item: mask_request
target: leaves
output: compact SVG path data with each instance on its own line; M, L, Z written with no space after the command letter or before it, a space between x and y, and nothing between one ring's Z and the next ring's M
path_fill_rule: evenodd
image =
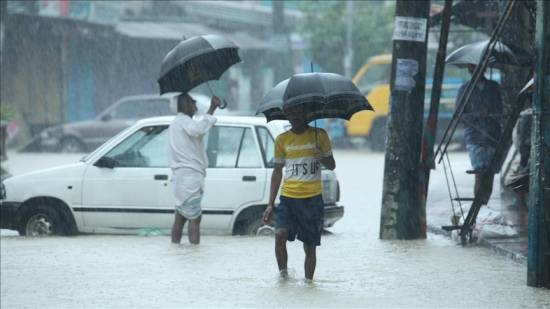
M303 1L298 3L298 8L305 16L297 23L297 30L305 40L307 47L307 53L314 62L318 63L327 71L339 73L343 73L343 61L345 53L346 23L345 19L346 13L346 1ZM394 4L383 1L353 1L353 32L352 36L354 53L353 66L354 73L370 57L378 54L391 52L391 36L393 28L394 12Z
M0 103L0 120L2 120L6 121L11 120L14 115L14 113L13 108L5 103Z

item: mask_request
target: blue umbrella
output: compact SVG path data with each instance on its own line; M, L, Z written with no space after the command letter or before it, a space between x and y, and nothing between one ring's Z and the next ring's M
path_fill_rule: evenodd
M351 80L334 73L304 73L292 75L292 77L281 82L274 87L262 98L257 109L256 114L263 113L268 121L279 119L286 120L283 110L297 106L305 106L306 118L308 122L318 119L329 118L339 118L349 120L354 113L363 110L373 110L373 108Z

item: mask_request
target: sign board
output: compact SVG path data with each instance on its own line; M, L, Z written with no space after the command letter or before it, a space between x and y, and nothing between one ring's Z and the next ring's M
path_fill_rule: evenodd
M404 91L411 92L414 87L415 87L416 83L414 77L418 73L419 65L417 61L412 59L404 59L398 58L396 64L396 75L394 89L400 91Z
M395 20L395 24L393 36L393 40L413 41L422 42L426 41L427 19L425 18L420 18L408 17L396 16Z

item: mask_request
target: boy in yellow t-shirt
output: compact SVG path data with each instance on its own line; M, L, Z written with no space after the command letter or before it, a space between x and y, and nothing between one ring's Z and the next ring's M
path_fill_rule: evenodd
M296 237L303 242L305 257L304 269L306 279L312 280L316 264L316 246L320 246L320 240L323 223L323 206L321 176L321 164L326 168L332 170L336 167L332 154L330 141L327 134L323 129L313 128L307 125L304 108L295 107L284 112L291 125L291 129L276 138L275 145L274 168L271 181L271 188L269 202L263 216L264 223L269 223L274 212L276 233L275 240L275 250L278 267L282 277L288 277L287 264L288 259L286 245L286 241L293 241ZM282 172L285 167L285 176L280 198L279 205L273 206L282 178Z

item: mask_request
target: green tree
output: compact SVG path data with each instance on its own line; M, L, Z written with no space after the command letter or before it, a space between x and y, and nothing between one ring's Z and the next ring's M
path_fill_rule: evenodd
M346 1L299 1L296 6L305 15L296 24L296 30L305 40L307 47L307 53L313 61L320 64L325 70L338 73L343 73L343 60L345 53L345 19ZM354 72L366 62L367 58L378 54L391 52L392 46L392 35L395 7L393 3L386 1L353 1L353 47L354 51L353 68Z
M0 103L0 120L5 121L12 120L14 113L12 107L8 105L5 103Z

